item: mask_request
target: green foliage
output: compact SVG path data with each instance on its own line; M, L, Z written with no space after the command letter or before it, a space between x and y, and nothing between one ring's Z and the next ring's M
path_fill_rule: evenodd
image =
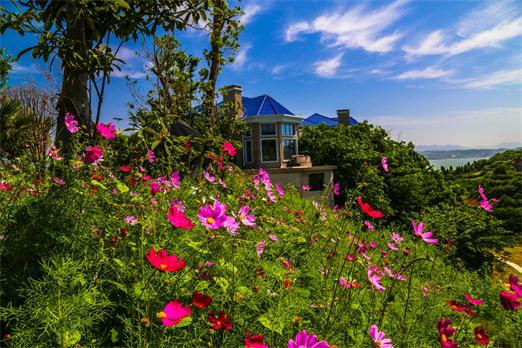
M503 227L510 232L511 236L520 242L522 233L522 192L521 188L522 176L522 149L510 150L497 154L489 159L477 161L458 168L452 171L444 171L445 176L448 181L453 183L461 199L471 204L476 205L481 199L477 190L478 185L482 185L486 193L489 198L497 198L498 202L493 203L494 208L491 214L497 218L503 223Z
M180 185L152 194L146 176L159 171L155 163L143 173L139 168L140 158L130 162L131 172L120 171L119 147L128 147L129 153L143 154L147 149L130 145L126 136L120 135L114 140L100 140L96 145L104 149L104 161L94 165L79 161L86 147L74 135L71 160L53 160L41 181L36 181L35 168L23 157L15 161L16 167L1 167L0 175L13 189L0 191L1 244L2 318L8 319L2 329L12 335L2 343L7 346L74 346L202 347L241 347L247 332L262 334L270 347L285 347L289 339L304 328L332 345L365 347L373 344L367 332L375 322L397 346L425 347L437 345L436 320L449 317L458 329L457 342L466 347L474 343L472 329L478 325L486 327L494 344L516 347L520 339L517 324L522 321L521 312L507 313L497 302L502 285L463 268L455 268L448 260L449 253L443 247L430 245L414 238L409 227L388 229L384 223L373 221L377 231L366 230L362 222L366 218L358 209L332 210L325 201L313 202L302 199L294 187L285 187L286 194L272 201L264 185L255 185L252 180L233 170L221 172L214 163L205 168L225 182L227 187L211 183L202 177L184 178ZM212 230L201 224L197 214L202 206L213 203L216 198L227 206L227 215L239 218L238 209L247 204L256 218L256 227L241 226L234 237L224 228ZM195 290L213 298L212 304L206 308L192 307L192 314L174 327L167 327L156 317L169 301L177 300L189 307ZM144 257L151 248L162 249L186 261L186 267L176 272L161 272ZM439 237L448 228L447 239L456 235L455 242L468 246L468 229L453 230L442 224L442 212L434 210L425 217L429 227ZM462 301L465 292L485 300L475 317L467 318L449 308L446 302L451 299ZM186 215L196 226L189 230L174 228L167 218L172 199L183 201ZM230 331L211 331L207 315L221 311L232 317L233 327ZM384 291L376 291L368 280L368 266L378 266ZM477 223L469 228L479 230L485 243L490 241L483 231L497 226L493 218L484 213L491 223L484 227ZM389 248L392 231L404 236L396 251ZM371 241L378 245L367 249L368 261L357 249ZM358 283L349 289L340 285L339 278ZM255 251L262 239L267 244L263 254ZM125 216L135 216L137 224L125 222ZM49 179L59 174L65 185ZM397 273L408 278L402 281L394 278ZM225 167L231 164L223 157Z

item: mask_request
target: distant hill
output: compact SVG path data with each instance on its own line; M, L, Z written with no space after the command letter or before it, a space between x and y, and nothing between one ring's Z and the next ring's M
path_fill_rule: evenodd
M505 152L508 148L501 148L497 149L470 149L448 150L444 151L438 150L427 150L423 151L417 149L417 151L424 155L428 160L456 159L463 158L488 158L493 156L499 153Z
M459 150L466 149L468 148L459 145L455 145L448 144L444 145L421 145L415 146L416 151L421 153L425 151L444 151Z

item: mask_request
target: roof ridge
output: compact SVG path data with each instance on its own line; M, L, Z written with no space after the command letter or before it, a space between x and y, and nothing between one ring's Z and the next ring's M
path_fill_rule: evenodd
M257 111L256 115L260 115L261 110L265 101L267 97L267 95L262 95L263 98L261 103L260 104L258 111Z

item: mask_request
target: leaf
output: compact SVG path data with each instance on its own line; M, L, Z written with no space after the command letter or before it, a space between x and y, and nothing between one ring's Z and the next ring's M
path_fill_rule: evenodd
M201 249L199 246L203 244L203 242L192 241L188 243L189 246L195 250L199 252L204 254L208 254L209 252L209 251L205 249Z
M116 343L118 340L118 335L119 335L118 331L113 328L111 330L111 341L112 343Z
M188 316L188 317L183 318L180 323L175 326L179 328L189 326L192 322L192 317Z
M281 335L282 335L283 325L282 323L272 319L275 319L273 318L267 314L264 314L258 319L261 324L266 328Z
M124 184L119 181L117 181L116 184L117 188L120 193L125 193L129 191L129 188Z
M101 188L107 190L107 187L103 184L97 180L96 179L92 179L91 181L91 185L92 184Z
M227 292L229 285L229 283L227 279L223 277L219 277L215 278L216 283L222 288L223 292Z
M125 268L125 264L121 260L117 258L113 258L113 262L114 262L119 266L123 268Z

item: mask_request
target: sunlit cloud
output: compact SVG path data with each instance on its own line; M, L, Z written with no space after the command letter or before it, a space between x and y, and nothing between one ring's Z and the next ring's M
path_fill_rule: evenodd
M334 77L337 73L337 72L341 65L342 54L340 54L330 59L319 61L314 64L314 71L316 75L323 77Z

